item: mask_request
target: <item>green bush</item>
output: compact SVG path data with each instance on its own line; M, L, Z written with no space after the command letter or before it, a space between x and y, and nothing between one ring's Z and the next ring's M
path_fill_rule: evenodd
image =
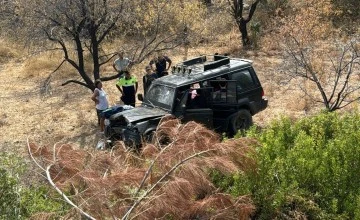
M341 115L337 113L322 113L316 116L305 118L296 122L286 118L274 122L267 128L261 131L253 128L248 132L248 136L257 138L260 142L260 146L257 146L257 156L258 167L255 173L245 173L226 176L213 175L213 179L216 185L236 196L249 192L257 208L255 218L259 219L290 218L298 218L305 217L309 219L360 219L360 183L359 179L360 169L360 115L356 113Z
M23 185L20 180L22 176L26 171L26 165L21 158L13 154L5 153L0 153L0 219L27 219L37 213L42 212L53 213L52 215L48 215L48 217L56 218L60 216L65 210L69 209L68 205L60 199L58 195L53 196L50 190L45 186L32 186L28 187Z

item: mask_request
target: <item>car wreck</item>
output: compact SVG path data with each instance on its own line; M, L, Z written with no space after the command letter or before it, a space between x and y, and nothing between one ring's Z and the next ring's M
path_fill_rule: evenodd
M203 125L220 133L226 132L230 137L234 135L240 130L248 129L252 124L252 116L265 109L268 105L268 101L264 95L263 89L250 60L217 55L210 56L201 56L179 63L172 67L171 74L160 78L153 81L142 100L141 106L114 114L109 119L109 123L105 129L105 135L110 141L123 140L126 146L134 146L139 147L144 140L151 140L152 137L162 117L169 114L179 118L182 122L195 121Z

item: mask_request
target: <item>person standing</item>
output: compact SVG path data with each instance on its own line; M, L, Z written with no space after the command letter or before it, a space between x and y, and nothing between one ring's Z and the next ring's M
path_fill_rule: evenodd
M144 95L146 95L147 91L151 84L153 80L156 80L154 79L158 78L157 74L153 72L150 66L149 65L145 67L145 71L146 71L145 75L143 77L143 87Z
M159 78L165 75L167 75L167 72L171 66L172 62L170 58L164 55L160 54L158 54L158 56L152 60L151 60L149 64L152 70L155 71ZM154 70L153 65L155 65L155 69Z
M129 71L124 71L124 76L117 81L116 86L117 87L121 94L120 100L121 99L124 103L126 105L130 105L134 107L135 107L135 96L137 92L138 86L137 78L135 76L131 75Z
M118 58L113 62L113 66L114 70L118 72L119 78L119 79L123 76L124 72L124 71L128 71L130 66L131 66L133 62L129 59L125 57L124 58L124 53L125 52L121 51L117 53Z
M103 88L102 89L102 84L101 80L97 79L95 82L95 87L93 94L91 98L95 103L96 105L96 109L98 120L98 124L100 127L100 132L104 132L105 126L105 119L102 115L102 111L103 111L109 107L108 99L107 98L107 94Z

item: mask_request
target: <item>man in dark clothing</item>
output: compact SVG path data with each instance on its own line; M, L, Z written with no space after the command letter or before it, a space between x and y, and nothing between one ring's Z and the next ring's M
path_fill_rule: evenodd
M147 91L151 84L153 80L156 80L154 79L158 78L157 74L152 71L150 66L146 66L145 71L146 69L146 73L143 77L143 84L144 96L147 92Z
M169 69L171 66L172 62L170 58L166 56L159 54L155 59L151 60L149 64L151 68L151 69L157 73L158 77L163 77L161 76L168 75L166 73ZM156 69L154 70L153 65L155 64Z

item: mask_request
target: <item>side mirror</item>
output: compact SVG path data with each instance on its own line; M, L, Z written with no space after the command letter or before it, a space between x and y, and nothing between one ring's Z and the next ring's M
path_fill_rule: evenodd
M143 101L144 100L143 96L144 95L140 93L136 95L138 96L137 97L139 101Z

